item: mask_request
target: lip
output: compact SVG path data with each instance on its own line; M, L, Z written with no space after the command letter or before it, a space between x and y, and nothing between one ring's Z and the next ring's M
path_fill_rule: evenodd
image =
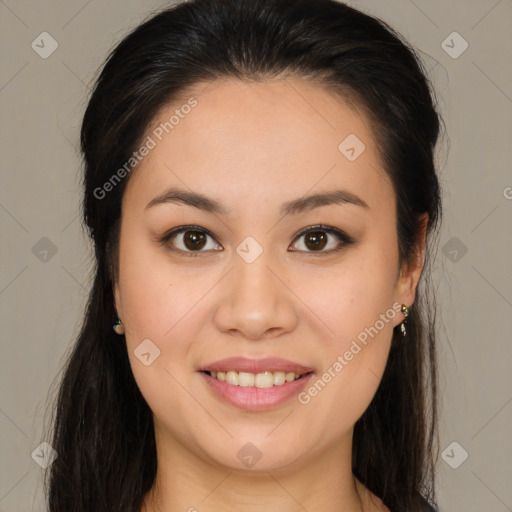
M307 367L291 361L280 358L274 358L252 359L241 357L230 358L219 360L201 367L198 371L202 372L206 371L225 372L230 371L254 373L255 374L267 371L272 372L279 371L286 372L293 372L297 374L304 374L314 372L313 368Z
M273 386L269 388L263 388L234 386L218 380L205 373L204 370L198 373L205 383L215 394L221 400L241 409L251 411L261 411L275 408L286 402L299 393L311 380L316 375L312 372L298 379L291 382L286 382L279 386ZM222 370L211 370L213 371L224 371Z

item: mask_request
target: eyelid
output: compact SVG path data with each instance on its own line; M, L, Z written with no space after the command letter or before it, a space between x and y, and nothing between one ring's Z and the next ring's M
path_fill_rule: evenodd
M321 231L333 235L341 241L341 246L336 248L325 251L291 251L294 252L315 256L329 255L339 251L345 246L350 245L355 243L355 240L339 228L322 224L318 224L316 225L308 226L300 230L293 239L292 244L298 239L309 232Z
M197 256L203 253L207 254L211 251L185 251L168 246L168 241L176 235L189 231L197 231L202 233L208 236L214 240L219 246L220 244L214 235L207 229L197 225L185 225L174 228L167 232L160 238L157 239L157 242L161 245L166 245L169 250L176 253L182 254L186 256Z
M341 229L321 224L304 227L294 237L291 245L302 236L310 232L321 231L334 235L341 243L341 247L325 251L301 251L293 250L290 252L296 252L301 254L316 255L328 255L338 251L345 246L356 243L354 239L348 235ZM208 229L195 225L184 225L172 229L164 234L158 241L159 244L164 245L175 235L188 231L198 231L212 238L219 245L221 245L216 238ZM202 254L209 254L212 250L204 251L184 251L176 248L168 247L170 251L188 256L198 256Z

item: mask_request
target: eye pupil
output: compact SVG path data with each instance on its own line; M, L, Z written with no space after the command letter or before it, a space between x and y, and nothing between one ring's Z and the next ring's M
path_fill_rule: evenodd
M184 235L184 243L188 249L193 250L202 249L206 242L206 238L205 234L198 231L187 231Z
M325 247L327 238L324 232L314 231L307 234L305 238L305 243L308 248L318 249L318 248L322 249Z

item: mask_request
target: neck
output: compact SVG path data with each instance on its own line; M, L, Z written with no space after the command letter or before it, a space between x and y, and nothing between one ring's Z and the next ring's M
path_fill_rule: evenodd
M330 446L319 453L312 453L308 460L297 460L284 467L266 467L261 464L261 469L241 470L219 465L204 455L198 454L179 443L173 436L156 428L155 435L158 457L157 474L154 486L146 496L142 512L205 512L222 510L228 512L258 512L263 509L269 512L303 512L307 510L321 510L325 512L370 512L364 505L366 499L364 486L353 478L351 466L352 431L335 446Z

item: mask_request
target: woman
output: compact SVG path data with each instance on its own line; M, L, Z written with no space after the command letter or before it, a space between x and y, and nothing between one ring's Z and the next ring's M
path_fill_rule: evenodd
M334 0L192 0L161 12L139 26L112 51L98 79L82 122L81 141L85 164L83 215L95 246L96 271L83 326L65 370L56 406L52 445L59 455L48 471L49 512L176 511L410 511L433 510L436 437L435 309L425 292L430 249L441 215L440 189L432 157L441 126L427 78L413 50L386 24Z

